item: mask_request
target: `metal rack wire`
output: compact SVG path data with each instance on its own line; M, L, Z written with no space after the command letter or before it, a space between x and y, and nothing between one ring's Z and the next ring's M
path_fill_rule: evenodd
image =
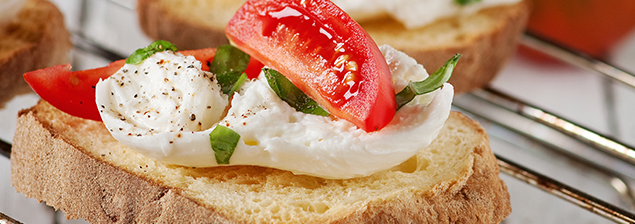
M591 129L582 126L542 109L490 88L480 90L459 96L454 100L454 106L473 115L497 124L513 132L518 133L568 155L585 164L593 167L614 178L613 186L627 200L631 207L635 209L635 192L623 178L635 179L635 148ZM502 172L535 187L597 214L617 223L635 223L635 214L624 209L617 207L565 184L513 162L501 155L497 155L498 163ZM553 56L572 65L591 71L597 74L625 84L635 89L635 76L607 63L570 50L527 32L522 39L522 44ZM506 119L509 115L527 122L532 122L543 126L551 131L559 133L580 144L585 146L583 152L575 151L565 144L558 143L534 134L525 128L515 126ZM95 54L110 61L120 59L124 57L105 48L87 38L81 34L77 33L72 36L75 48ZM0 154L6 157L10 157L11 145L0 139ZM602 157L595 161L588 158ZM492 111L497 111L498 115L492 115ZM503 113L506 116L496 116Z
M498 164L503 172L529 184L581 207L615 222L620 223L635 223L635 214L629 212L614 206L576 189L566 185L558 181L540 174L500 156L497 156Z
M621 194L631 207L635 208L635 191L621 179L627 174L631 178L635 177L635 148L592 130L584 127L538 107L534 106L490 88L485 89L462 95L456 98L453 104L456 107L488 121L493 122L515 132L555 149L559 150L589 166L592 166L613 177L616 190ZM545 191L617 223L635 223L635 215L631 212L621 209L567 185L515 163L497 154L498 161L501 171L513 177ZM522 44L554 57L570 64L593 72L601 76L606 77L625 84L631 88L635 88L635 76L607 63L555 44L527 32L523 37ZM581 155L580 151L575 151L565 146L560 148L558 143L542 138L526 128L516 125L508 119L509 114L514 114L522 119L545 126L549 129L569 137L573 140L588 146L585 153L594 155ZM593 160L588 158L596 158L599 156L608 158ZM498 109L499 113L491 113ZM505 117L500 113L508 113Z

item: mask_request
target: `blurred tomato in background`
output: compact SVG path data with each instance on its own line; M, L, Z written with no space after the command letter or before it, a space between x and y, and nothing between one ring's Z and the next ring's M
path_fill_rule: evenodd
M527 26L528 31L546 39L551 40L564 46L569 48L578 50L597 58L603 59L607 56L613 46L621 40L632 31L635 26L635 0L612 0L608 1L598 0L533 0L533 10ZM541 56L536 52L525 47L522 47L521 52L535 59L544 60L546 56Z

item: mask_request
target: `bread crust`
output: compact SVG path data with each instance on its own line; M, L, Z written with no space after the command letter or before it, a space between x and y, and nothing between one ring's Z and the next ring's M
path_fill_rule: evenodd
M70 35L66 29L64 22L64 18L62 14L53 3L45 0L28 0L23 8L18 14L15 19L0 31L0 52L0 93L0 108L2 108L6 102L15 96L21 94L26 93L31 91L28 85L24 80L22 75L29 71L53 66L59 64L68 62L68 54L72 46L70 39Z
M177 46L179 50L192 50L220 46L229 43L225 35L224 28L217 28L206 25L202 23L194 23L173 13L167 8L163 6L160 2L152 0L138 0L137 6L138 18L143 32L150 37L156 40L166 40L171 42Z
M456 93L467 92L487 86L489 82L495 78L498 72L515 52L519 41L528 19L530 11L530 1L523 0L517 4L500 6L482 10L475 14L465 17L445 19L419 29L409 30L399 23L390 19L360 23L378 44L388 44L414 58L427 69L430 74L440 67L454 55L458 53L462 54L449 82L453 84ZM481 21L492 24L479 28L477 32L469 32L469 27L477 23L469 21ZM427 38L434 39L431 43L426 43ZM452 32L442 32L438 30L452 30Z
M167 187L156 180L147 179L126 171L88 153L80 146L68 139L53 127L51 113L64 113L52 108L48 103L41 101L34 107L20 112L11 157L11 181L16 190L65 212L70 219L83 218L92 223L243 223L227 216L212 205L204 205L184 195L180 188ZM365 202L330 217L325 217L316 221L322 223L498 223L512 212L506 185L498 176L499 172L496 160L489 148L489 143L484 130L475 122L456 112L452 112L450 119L469 126L484 136L481 142L473 150L474 160L465 181L450 182L429 191L423 191L416 189L398 193L389 200ZM258 168L257 173L286 173L288 172L265 168Z
M22 223L2 213L0 213L0 223L13 224L20 224Z
M333 223L499 223L511 213L511 205L503 202L511 200L506 185L499 177L499 168L497 164L497 160L489 148L489 140L485 138L474 150L474 161L472 169L473 173L469 177L466 183L456 191L450 190L439 192L418 192L414 190L409 194L398 195L394 200L369 203L365 209ZM449 119L459 119L462 123L467 125L487 136L481 126L458 112L453 111Z
M523 0L519 3L486 9L466 17L445 19L428 26L412 30L408 30L398 22L390 19L375 20L361 23L363 27L379 45L388 44L414 58L431 73L440 67L455 54L459 53L463 55L454 72L450 82L454 85L456 93L461 93L484 87L492 80L514 52L528 18L530 10L530 0ZM166 40L171 42L181 49L185 50L219 46L228 42L224 32L224 24L214 27L205 22L185 17L181 13L171 10L159 0L139 0L137 9L139 13L139 19L142 29L150 38ZM456 28L451 28L439 33L439 27L449 27L472 26L475 20L484 20L489 25L467 31ZM430 37L441 40L429 45L424 37ZM228 9L211 9L212 13L222 10L236 11L234 8ZM444 32L449 30L453 34L449 35ZM230 20L223 18L218 21Z
M120 169L99 159L93 157L80 147L67 140L55 130L48 126L46 120L38 116L40 111L33 109L20 112L11 155L11 173L12 185L20 192L39 201L45 201L48 205L65 212L68 219L74 219L83 218L92 223L229 223L233 223L223 216L181 195L178 189L169 188Z

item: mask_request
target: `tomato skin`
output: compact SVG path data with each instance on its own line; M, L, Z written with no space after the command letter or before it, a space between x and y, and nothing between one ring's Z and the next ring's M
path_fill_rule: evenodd
M379 130L388 124L394 116L396 106L391 74L383 56L370 36L349 16L328 0L285 0L281 1L271 0L259 1L251 0L241 7L226 27L226 35L238 48L284 75L299 88L335 116L349 121L368 132Z
M187 56L193 56L202 63L202 65L201 69L204 71L209 71L209 64L211 64L216 52L216 48L203 48L205 49L177 51L180 53Z
M258 77L261 71L264 66L264 64L253 57L252 58L251 56L250 61L245 71L246 74L249 79L254 79Z
M180 51L178 52L184 55L189 55L193 56L202 63L202 70L206 71L210 71L209 66L213 60L216 53L216 48L204 48L206 49L190 50ZM251 79L257 78L261 70L265 66L261 62L256 59L251 57L247 68L245 72L250 80Z
M86 70L76 71L71 72L71 64L58 65L25 73L23 76L25 80L38 95L55 107L71 115L91 120L102 121L95 101L95 87L99 80L108 78L119 70L125 64L125 60L118 60L104 67ZM183 51L178 52L184 55L192 55L198 60L202 62L204 68L209 72L208 62L212 61L216 51L215 47L206 49Z
M23 76L25 80L30 86L40 97L59 109L71 115L98 121L101 120L95 101L95 86L99 80L107 78L123 66L125 60L121 60L110 63L108 66L94 69L71 72L71 65L69 64L55 66L26 73Z

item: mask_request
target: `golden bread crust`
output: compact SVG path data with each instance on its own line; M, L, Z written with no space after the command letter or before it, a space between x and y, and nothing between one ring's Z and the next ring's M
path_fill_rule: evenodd
M468 129L476 130L486 137L474 149L474 161L471 174L464 185L455 190L451 189L440 191L436 189L431 192L419 192L415 189L409 194L398 195L394 200L370 202L366 209L334 223L498 223L511 214L510 197L506 185L499 177L499 169L496 158L489 148L489 141L485 132L479 124L457 112L452 112L450 119L463 125L472 126Z
M225 35L224 26L220 27L211 27L204 23L197 23L187 19L181 15L172 13L169 6L163 5L161 1L147 0L138 0L137 6L138 18L143 32L154 40L166 40L171 42L177 46L179 50L192 50L220 46L229 43Z
M50 126L41 114L49 111L38 111L37 106L28 111L22 111L19 117L11 156L12 160L11 173L12 185L20 192L39 201L45 201L48 205L65 212L68 219L74 219L83 218L92 223L202 223L228 223L228 219L181 195L178 189L172 189L161 185L123 170L90 155L80 146L75 145ZM42 105L47 109L51 109L49 105Z
M69 128L82 128L83 132L108 133L100 123L70 116L54 108L42 100L36 106L20 112L11 157L11 181L16 190L65 212L68 218L83 218L93 223L172 223L176 221L188 223L244 223L249 221L228 213L220 204L207 203L178 183L168 183L159 176L144 176L143 167L125 168L115 160L107 160L109 155L90 152L86 150L111 139L87 139L82 144L66 134ZM456 112L452 113L441 135L448 136L456 129L471 130L481 137L470 150L467 163L460 168L458 175L429 188L415 187L404 190L381 188L383 198L361 198L344 206L329 208L333 210L302 222L323 223L497 223L510 214L511 210L508 193L505 184L498 176L499 172L496 160L489 148L488 136L479 124ZM211 190L227 190L216 187L223 186L234 190L224 194L240 194L240 188L246 185L251 188L262 186L252 192L266 194L298 190L306 191L333 185L344 185L351 181L368 185L381 180L374 177L346 180L326 180L319 178L292 174L288 172L269 168L245 166L194 169L183 169L184 178L209 179ZM433 145L445 145L453 139L444 136ZM398 174L406 177L419 174L406 172ZM265 181L267 185L258 185L257 181ZM166 166L170 170L182 168ZM235 182L231 182L241 177L248 177ZM229 199L235 195L224 195ZM384 171L388 173L403 171Z
M68 62L68 54L72 46L70 40L70 36L65 27L64 21L64 17L54 4L45 0L28 0L15 19L4 27L0 27L0 93L0 109L9 100L16 95L29 92L30 89L24 80L22 75L27 72Z

